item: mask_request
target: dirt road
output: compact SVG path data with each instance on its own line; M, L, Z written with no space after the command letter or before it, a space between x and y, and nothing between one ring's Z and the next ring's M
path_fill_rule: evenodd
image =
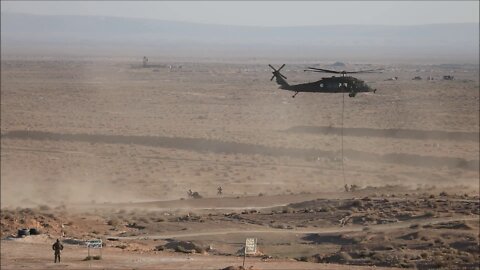
M53 263L53 254L50 243L42 242L29 243L24 241L14 241L2 240L1 261L1 269L5 270L28 269L157 269L161 270L178 269L221 269L231 265L237 266L242 265L242 257L193 254L183 254L167 252L150 252L146 253L136 252L129 252L123 251L117 248L104 248L102 252L102 260L84 261L84 259L87 255L87 249L83 247L71 245L66 245L62 255L62 262L57 264ZM246 258L246 267L254 266L254 269L296 269L300 270L317 269L336 269L340 270L353 269L372 269L372 267L348 266L302 262L291 260L280 259L263 261L259 258ZM92 252L92 255L96 255L100 252ZM376 267L375 269L388 269L386 268Z
M149 235L125 237L120 237L110 236L110 238L122 240L133 239L140 239L144 240L149 239L159 239L182 238L189 238L201 236L226 235L229 234L264 234L268 233L285 234L328 234L337 233L356 232L364 230L366 228L371 231L386 231L395 229L406 228L414 224L422 225L433 224L456 221L465 221L478 220L478 217L473 217L469 218L463 217L448 217L444 218L432 218L413 220L402 222L386 224L372 225L367 227L363 226L356 226L356 225L345 227L337 226L339 227L333 227L321 228L313 230L309 229L307 230L295 228L288 230L274 229L274 228L250 230L223 230L207 231L192 233L162 234L163 235Z

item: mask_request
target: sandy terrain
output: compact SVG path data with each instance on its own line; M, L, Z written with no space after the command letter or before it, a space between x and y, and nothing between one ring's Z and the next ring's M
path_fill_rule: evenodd
M179 269L203 268L214 269L241 264L241 257L235 256L247 237L257 237L262 255L251 259L256 269L355 269L350 265L388 267L446 268L463 267L474 269L478 265L479 169L479 66L385 65L385 73L358 76L379 90L374 94L360 94L354 98L345 97L344 126L345 179L347 184L360 187L356 192L344 192L341 152L342 94L299 94L292 100L291 93L278 90L265 63L216 63L174 62L151 68L137 68L138 63L122 60L74 60L2 59L1 102L1 179L2 269L70 268L81 269L91 264L93 268ZM103 238L106 244L101 261L82 261L86 249L71 239L85 240L91 238ZM301 72L306 64L290 63L282 71L290 83L317 80L320 75ZM67 248L62 266L51 264L50 244L64 233ZM203 254L184 254L170 249L180 241L194 241ZM6 239L22 227L39 227L43 235L11 240ZM434 81L412 81L416 75L436 77ZM187 196L189 188L205 198L192 199ZM454 74L455 81L440 80L446 74ZM224 189L221 197L216 194L218 185ZM385 81L394 76L400 77L398 81Z

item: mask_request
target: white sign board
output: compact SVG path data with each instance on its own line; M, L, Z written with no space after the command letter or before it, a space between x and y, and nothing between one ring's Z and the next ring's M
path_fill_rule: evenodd
M102 240L100 239L94 239L86 241L86 244L87 248L101 249L102 247Z
M256 254L257 252L257 239L255 238L246 238L245 247L245 254Z

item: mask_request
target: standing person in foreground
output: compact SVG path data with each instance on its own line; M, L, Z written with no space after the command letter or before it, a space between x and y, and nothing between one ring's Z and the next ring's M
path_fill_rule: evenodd
M55 261L54 259L55 264L57 262L57 258L58 256L58 261L60 264L60 254L62 249L63 251L63 246L60 242L58 238L55 243L52 245L52 249L54 250Z

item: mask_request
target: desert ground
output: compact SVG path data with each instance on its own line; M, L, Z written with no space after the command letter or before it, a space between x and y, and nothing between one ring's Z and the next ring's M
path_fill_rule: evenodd
M246 258L245 268L260 269L356 269L409 268L479 269L479 67L475 65L348 63L345 69L384 68L382 73L357 75L378 91L350 98L341 94L301 93L291 99L293 93L277 89L267 63L279 67L283 62L256 59L234 62L217 60L151 59L150 66L143 69L140 59L1 58L1 269L221 269L243 265L242 249L247 237L258 238L258 253ZM281 70L291 84L317 80L328 75L306 73L302 70L313 63L290 62ZM104 245L101 260L86 260L85 240L102 238ZM61 264L54 264L51 246L58 237L65 245ZM17 238L17 229L37 228L41 234ZM187 190L197 192L201 198L188 197ZM454 75L456 80L442 80L443 75ZM352 191L344 191L344 184L357 187ZM332 63L315 63L325 67ZM411 80L420 75L424 80ZM223 194L216 194L220 185ZM342 163L342 132L344 158Z

